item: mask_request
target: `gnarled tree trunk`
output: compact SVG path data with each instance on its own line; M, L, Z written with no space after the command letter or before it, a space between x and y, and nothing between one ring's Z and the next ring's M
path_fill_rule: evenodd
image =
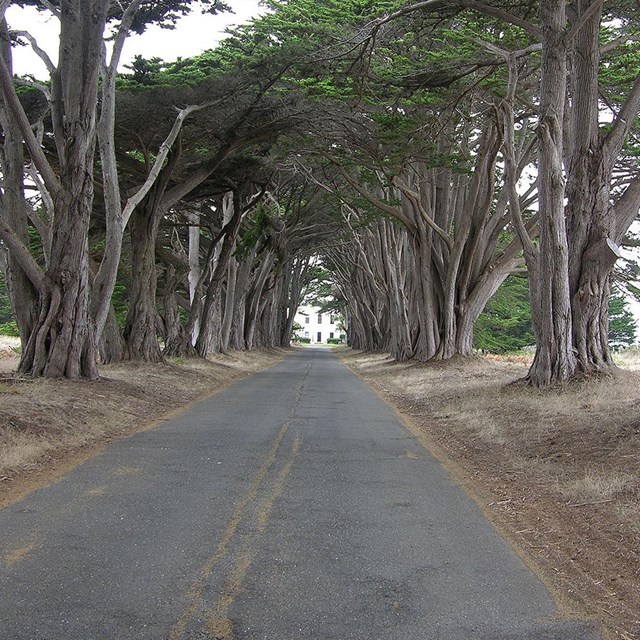
M89 277L88 230L92 204L93 187L92 172L87 168L91 165L86 162L84 176L81 168L82 162L76 162L70 172L65 171L62 175L63 194L57 199L54 226L56 241L52 247L50 264L45 276L43 289L39 301L39 315L22 356L18 370L21 375L94 379L98 377L95 332L88 313L89 291ZM77 151L92 158L93 144L86 148ZM76 139L82 139L82 131Z
M103 36L110 4L108 0L66 0L60 3L60 20L61 24L59 66L52 76L52 117L59 168L59 176L46 159L15 93L10 74L4 61L0 66L0 87L33 160L52 199L55 213L51 228L52 240L51 256L39 295L38 314L19 366L22 375L92 379L97 377L95 330L88 313L89 285L88 229L93 203L93 171L96 141L96 114L99 72L102 58Z
M535 357L527 377L528 382L536 386L543 386L568 380L575 371L576 361L572 343L572 326L568 263L568 247L564 213L564 186L563 163L564 154L563 121L564 117L567 73L565 29L566 25L566 4L564 0L541 0L542 44L542 55L539 140L540 242L539 276L542 284L538 300L532 298L532 304L537 305L539 321L536 338L537 346Z
M571 134L567 187L567 213L569 244L569 276L571 292L573 344L577 360L577 372L584 374L606 371L614 367L608 345L608 316L611 270L619 256L618 245L630 222L622 224L612 203L611 188L614 167L632 123L637 116L640 103L640 78L636 81L609 131L603 131L599 124L600 104L599 71L601 66L600 55L600 28L602 17L602 6L593 12L593 3L586 0L577 0L576 5L576 20L586 18L576 35L571 58L571 105L569 121ZM636 211L640 203L636 198Z
M131 360L140 360L148 362L163 362L164 358L159 344L158 335L159 316L156 305L157 276L155 246L161 217L153 197L151 197L144 208L137 209L132 216L129 224L132 253L132 269L131 286L129 294L129 307L124 329L125 349L125 358Z
M540 245L539 294L532 297L540 324L537 336L537 353L527 379L534 385L541 386L567 381L575 375L606 371L614 367L608 347L608 311L611 269L619 256L618 244L631 223L640 203L637 173L621 196L613 203L611 188L614 167L640 109L640 76L634 83L612 123L605 131L599 122L599 100L600 40L602 5L585 0L575 2L573 26L566 21L564 1L542 1L543 61L541 88L540 162L542 231ZM569 77L570 108L564 109ZM564 129L571 134L563 139L563 120L566 116L569 120ZM566 193L564 186L563 161L566 157ZM568 51L571 55L570 74L567 62ZM574 36L575 42L568 38L568 33Z

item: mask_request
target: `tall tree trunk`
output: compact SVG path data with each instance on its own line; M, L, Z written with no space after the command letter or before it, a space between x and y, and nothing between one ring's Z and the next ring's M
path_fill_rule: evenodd
M125 345L120 327L118 323L114 307L111 304L109 311L98 345L100 357L100 361L104 364L108 364L118 362L122 360L124 355Z
M70 171L64 171L61 177L63 193L56 201L56 214L54 222L54 234L56 241L52 248L51 261L44 280L44 288L39 299L39 316L22 356L18 370L21 375L94 379L98 377L95 332L88 313L89 291L89 269L88 232L93 190L91 163L77 159L71 163ZM94 145L77 150L75 141L70 143L71 151L92 157ZM82 140L83 131L74 139Z
M438 292L436 284L437 272L433 254L435 250L434 245L433 234L427 231L424 224L419 222L417 235L413 240L413 254L416 261L415 273L417 274L413 304L417 321L417 332L413 357L421 361L427 361L432 359L438 350L440 337L440 317L441 300L438 300Z
M567 196L567 220L569 239L569 275L571 291L573 343L577 359L577 370L582 373L605 371L615 366L608 347L608 316L611 268L620 255L613 240L615 233L615 218L610 209L610 188L613 163L604 153L605 147L599 124L600 96L599 89L601 8L587 19L576 35L571 62L571 97L570 124L571 140L568 167ZM578 20L592 8L592 0L577 0L576 13Z
M50 261L39 302L39 316L20 362L19 371L22 375L94 379L98 377L95 328L89 317L89 267L88 234L94 194L93 175L96 141L96 112L99 69L108 2L95 0L88 7L76 0L61 3L60 70L53 83L54 103L60 106L54 110L54 123L60 163L60 187L54 198L53 242Z
M164 358L158 340L158 328L159 318L156 305L157 278L155 245L161 218L154 197L146 201L146 207L137 209L132 216L129 224L132 252L132 269L131 286L129 294L129 307L124 329L125 349L125 357L130 360L140 360L150 362L163 362Z
M220 350L221 331L221 293L229 262L231 258L244 213L237 194L230 192L225 197L223 203L223 219L222 228L226 231L221 245L217 246L213 256L212 273L207 289L201 320L201 326L195 348L202 357L206 357L209 353Z
M189 298L192 306L194 303L194 299L198 288L198 284L201 276L200 257L200 215L196 213L190 213L187 218L189 223L188 246L188 250L189 272L188 276L189 288ZM200 318L198 317L194 320L191 340L192 339L194 348L200 329Z
M285 347L289 347L291 343L291 339L296 312L301 302L305 277L310 264L310 259L307 257L295 259L289 271L290 275L287 285L282 288L281 315L282 313L280 333L276 346Z
M568 247L564 213L564 198L565 194L563 168L564 149L563 138L563 122L565 107L567 68L566 53L566 0L541 0L540 7L542 30L542 57L540 103L539 148L540 238L540 254L539 275L541 282L540 297L531 301L538 307L540 323L535 357L527 377L529 383L536 386L545 386L553 383L566 381L575 373L576 361L572 343L572 326L569 275Z
M185 328L180 319L179 308L175 293L178 282L175 265L167 264L165 272L163 297L164 309L165 337L165 346L163 352L164 357L185 357L183 356L195 357L198 355L191 343L190 336L185 332Z
M250 287L251 272L253 268L256 258L256 249L254 248L248 257L238 265L235 282L235 301L233 313L233 319L230 332L229 348L240 351L247 349L245 338L245 332L248 302L247 300Z
M29 246L27 206L24 195L24 161L23 142L19 127L11 111L3 101L1 105L0 120L4 134L4 143L2 147L2 215L17 237L25 246ZM34 287L19 262L9 251L6 273L6 283L13 314L17 323L23 348L26 346L37 317L38 292ZM0 51L8 70L12 73L12 54L6 20L0 21Z
M4 61L0 65L0 89L17 122L30 154L53 201L52 244L50 260L39 295L39 312L19 365L19 371L22 375L94 379L98 376L95 328L89 317L89 287L88 230L93 201L93 171L96 141L96 115L99 73L102 58L103 38L110 2L106 0L66 0L60 3L60 21L61 25L58 69L52 69L52 118L59 169L59 177L46 158L15 93L11 76Z
M230 257L226 279L226 285L224 305L224 312L221 329L221 349L222 353L227 353L230 347L231 335L234 318L236 311L236 295L238 267L238 261L233 255Z
M157 286L156 245L160 224L167 210L163 200L168 183L181 153L180 144L168 154L168 160L159 173L142 204L134 209L129 224L132 249L132 276L129 297L129 307L124 329L124 337L126 344L125 357L130 360L140 360L150 362L164 362L158 339L158 328L161 324L156 302ZM176 122L174 129L179 126Z
M265 252L262 256L262 261L257 274L253 285L247 296L247 309L245 323L245 344L247 350L252 350L255 346L255 337L256 329L262 309L263 299L263 295L267 281L276 259L275 255L270 252Z
M587 234L581 242L579 233L570 235L571 241L570 250L571 264L577 266L571 270L571 276L573 344L577 358L577 371L585 374L606 371L614 367L608 344L608 315L610 291L610 275L615 261L621 256L616 243L612 240L615 221L609 210L608 186L609 178L596 184L592 183L589 193L595 196L595 201L586 195L571 202L569 224L578 216L590 217L591 221Z
M393 358L398 361L406 361L413 357L413 346L409 316L411 310L408 296L410 292L406 286L412 270L411 265L407 264L408 239L405 231L397 226L385 221L381 221L378 226L380 235L381 259L386 271L388 284L390 317L390 351Z
M189 265L188 256L182 244L179 234L174 230L172 240L172 250L161 248L156 248L165 266L164 275L163 305L164 309L164 343L163 356L168 357L197 357L197 353L192 343L191 336L186 324L181 321L180 306L190 312L191 306L188 300L181 299L176 292L180 283L188 284Z
M276 304L273 305L275 318L270 318L271 329L270 333L274 333L274 346L281 346L285 347L289 346L290 340L290 332L287 336L288 317L290 317L289 306L291 299L294 279L301 277L296 264L296 263L287 259L283 266L282 274L280 275L277 290Z

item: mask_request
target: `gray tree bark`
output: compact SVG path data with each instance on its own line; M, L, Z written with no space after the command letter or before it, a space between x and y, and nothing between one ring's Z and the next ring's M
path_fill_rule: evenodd
M567 73L565 32L566 26L566 2L562 0L541 0L540 11L542 27L542 58L540 94L539 157L540 246L539 276L542 284L538 300L531 301L539 308L539 322L536 355L526 380L536 386L543 386L568 380L575 370L576 363L572 342L572 323L570 301L568 247L564 213L564 198L565 194L563 168L564 148L563 126L564 118Z
M105 25L110 3L106 0L85 1L65 0L59 4L61 28L59 66L52 79L52 117L55 141L60 168L58 176L47 161L16 96L10 73L4 61L0 65L0 90L19 128L31 156L53 201L55 213L52 225L52 240L51 255L40 293L38 316L22 356L18 371L23 375L93 379L97 377L95 327L89 316L89 289L88 230L93 201L93 170L96 142L96 116L98 83Z
M0 104L0 121L4 135L1 164L2 174L2 217L15 234L16 239L25 246L29 246L27 203L24 196L24 157L22 136L19 126L7 104L3 100ZM18 325L22 347L25 348L35 325L38 296L38 291L21 265L20 261L9 252L5 273L7 287L13 313ZM6 22L4 18L0 24L0 54L4 60L8 71L12 74L12 51Z

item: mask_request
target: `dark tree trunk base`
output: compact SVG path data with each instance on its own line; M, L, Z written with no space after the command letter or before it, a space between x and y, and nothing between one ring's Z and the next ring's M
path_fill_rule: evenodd
M39 315L21 358L18 368L18 375L35 378L40 377L59 379L64 378L75 380L81 379L94 380L98 379L97 352L93 327L88 320L86 283L81 277L71 278L67 273L65 278L60 279L66 284L62 286L56 285L48 274L46 281L46 289L41 298Z
M178 358L201 359L201 357L196 350L188 336L184 336L183 338L179 338L167 343L163 351L163 356L166 358Z

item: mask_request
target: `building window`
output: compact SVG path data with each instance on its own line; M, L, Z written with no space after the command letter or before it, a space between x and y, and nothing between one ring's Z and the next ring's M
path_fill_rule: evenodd
M335 319L333 315L330 315L329 319L329 323L332 324L334 324L335 323ZM333 337L332 335L331 337Z
M330 332L329 337L331 339L335 338L334 337L334 333L332 332Z
M320 343L322 342L322 334L323 333L319 332L317 334L317 342Z
M309 316L306 316L305 319L305 324L309 324L310 323L310 319Z
M304 334L304 337L309 338L309 333L307 330Z
M318 314L318 324L322 324L322 314Z

